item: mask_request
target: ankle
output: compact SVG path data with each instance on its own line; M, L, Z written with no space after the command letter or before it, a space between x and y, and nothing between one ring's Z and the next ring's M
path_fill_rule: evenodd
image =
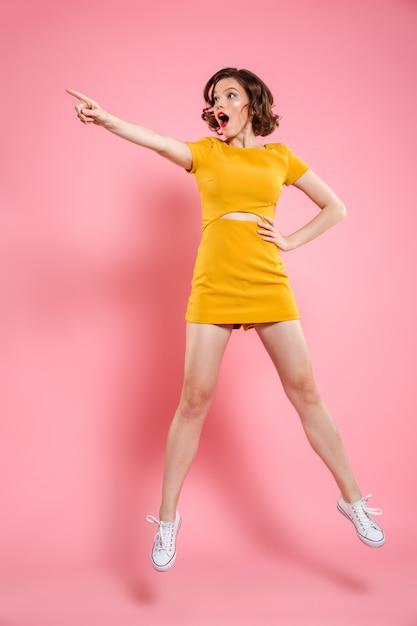
M172 510L168 508L165 508L161 507L159 513L159 517L160 521L165 521L170 522L168 521L174 522L176 518L176 510Z
M359 489L355 488L356 489L344 490L343 490L341 494L343 498L346 503L351 504L358 501L362 499L362 495Z

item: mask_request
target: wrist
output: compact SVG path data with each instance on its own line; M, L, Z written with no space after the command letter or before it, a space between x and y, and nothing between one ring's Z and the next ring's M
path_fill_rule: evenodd
M105 129L110 131L114 131L117 125L117 118L113 115L112 114L105 111L103 111L103 117L101 123L101 124Z
M297 248L296 238L292 235L289 235L285 237L285 246L284 251L286 252L291 251Z

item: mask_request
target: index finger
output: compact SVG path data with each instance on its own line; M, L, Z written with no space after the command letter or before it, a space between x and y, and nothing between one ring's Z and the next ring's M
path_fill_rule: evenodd
M71 89L66 89L67 93L84 102L89 105L93 105L93 101L88 97L82 94L81 93Z

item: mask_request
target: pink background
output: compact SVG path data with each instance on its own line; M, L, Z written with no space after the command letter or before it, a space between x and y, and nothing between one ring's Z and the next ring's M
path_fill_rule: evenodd
M0 626L62 626L151 624L265 626L416 625L416 379L416 119L417 3L413 0L228 1L216 4L187 0L171 2L21 0L1 9L1 86L0 338L1 402ZM184 522L177 565L169 574L157 575L148 562L154 529L143 521L158 509L165 436L181 388L185 308L200 229L199 198L194 180L168 162L95 128L79 125L66 86L83 91L117 114L188 141L209 134L200 118L203 85L212 73L227 65L246 67L261 75L274 92L283 123L273 139L287 143L338 192L348 207L348 219L318 241L284 257L299 302L320 388L334 413L364 493L373 492L372 506L383 506L387 545L377 552L364 547L334 507L338 493L329 474L308 447L296 417L254 332L235 332L227 351L215 400L199 454L180 501ZM285 190L279 208L279 224L286 233L311 217L311 207L296 189Z

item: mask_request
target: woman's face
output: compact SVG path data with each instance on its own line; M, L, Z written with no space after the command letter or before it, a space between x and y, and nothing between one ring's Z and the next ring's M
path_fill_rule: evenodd
M247 130L248 126L252 130L251 116L249 114L249 98L244 88L238 81L233 78L224 78L217 82L213 91L213 112L226 139L234 137Z

